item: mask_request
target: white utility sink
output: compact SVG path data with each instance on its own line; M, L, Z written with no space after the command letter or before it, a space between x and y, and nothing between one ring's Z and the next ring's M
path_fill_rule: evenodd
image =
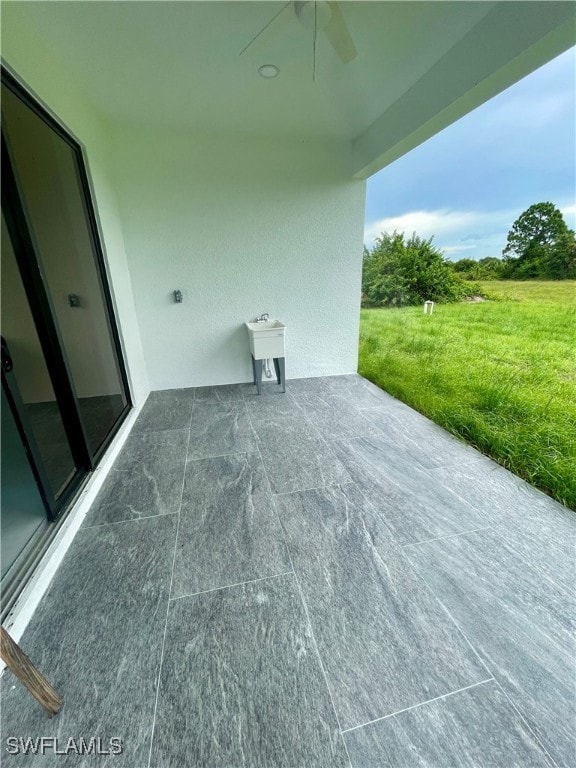
M258 322L248 322L245 324L248 330L251 352L255 360L259 360L285 357L284 348L284 339L286 326L278 320L270 320Z

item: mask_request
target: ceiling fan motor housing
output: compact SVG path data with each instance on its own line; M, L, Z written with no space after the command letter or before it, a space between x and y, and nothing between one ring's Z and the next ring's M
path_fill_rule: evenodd
M294 0L294 8L295 14L301 24L309 29L313 29L316 22L317 29L325 29L330 22L332 15L332 11L328 0Z

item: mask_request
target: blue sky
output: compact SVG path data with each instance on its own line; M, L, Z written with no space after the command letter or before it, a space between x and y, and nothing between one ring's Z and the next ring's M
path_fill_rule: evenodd
M434 243L451 259L501 256L508 232L516 218L533 203L551 201L562 210L568 226L576 229L575 182L576 133L576 49L572 49L531 74L375 175L368 182L365 228L365 244L370 247L382 231L405 231L409 236L413 231L426 238L434 235Z

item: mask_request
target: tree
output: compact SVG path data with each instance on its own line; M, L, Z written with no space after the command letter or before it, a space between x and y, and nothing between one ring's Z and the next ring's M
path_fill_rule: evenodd
M464 258L452 263L452 267L456 272L463 273L468 273L472 271L477 265L477 261L473 259L468 258Z
M426 300L450 302L459 300L475 291L464 283L453 271L441 252L432 245L432 238L426 240L419 237L414 233L408 240L404 240L404 234L395 231L391 234L385 232L378 238L372 250L364 249L362 287L364 303L368 306L398 306L418 304Z
M494 257L485 257L480 259L478 263L481 270L481 279L492 280L496 280L501 279L502 269L503 263L501 259Z
M453 269L459 276L465 280L499 280L501 276L503 261L495 257L485 257L477 261L469 258L464 258L452 263L451 265Z
M542 278L563 279L576 276L576 265L574 257L574 249L575 237L574 232L567 227L561 212L552 202L542 202L530 206L514 223L508 235L506 246L503 251L503 257L506 262L503 277L524 279L533 278Z

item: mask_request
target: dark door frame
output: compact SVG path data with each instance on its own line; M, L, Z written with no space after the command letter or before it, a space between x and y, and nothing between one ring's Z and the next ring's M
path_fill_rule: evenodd
M52 385L63 419L63 424L78 474L83 476L93 468L69 368L50 298L45 287L45 277L36 253L19 194L3 131L1 145L2 179L1 205L17 264L46 363ZM19 405L20 397L12 377L4 370L3 375L12 405L16 409L20 432L26 435L25 446L30 457L37 458L38 452L30 449L35 443L32 432L27 426L27 421L23 410ZM49 518L55 521L65 504L69 494L65 491L56 500L46 487L43 493ZM35 475L42 476L41 466L34 467Z
M115 314L92 196L81 145L28 91L3 65L0 77L3 84L54 131L72 149L80 186L80 192L93 246L98 278L111 332L111 339L127 403L119 415L106 437L96 451L91 451L82 422L73 379L51 301L44 272L27 219L10 154L10 148L3 131L1 142L2 178L2 208L18 266L60 411L77 472L62 494L55 498L46 483L33 436L19 403L17 388L9 372L3 368L2 379L12 409L18 417L18 426L37 481L41 485L48 518L55 522L69 506L87 476L98 464L132 407L132 399Z
M40 103L6 66L1 65L1 81L7 87L60 137L66 142L73 152L82 194L84 209L94 250L95 260L103 298L111 332L112 341L127 402L126 406L109 434L92 457L95 466L109 445L121 424L128 414L133 404L117 322L100 234L95 212L96 208L94 201L87 171L83 148L79 141Z

